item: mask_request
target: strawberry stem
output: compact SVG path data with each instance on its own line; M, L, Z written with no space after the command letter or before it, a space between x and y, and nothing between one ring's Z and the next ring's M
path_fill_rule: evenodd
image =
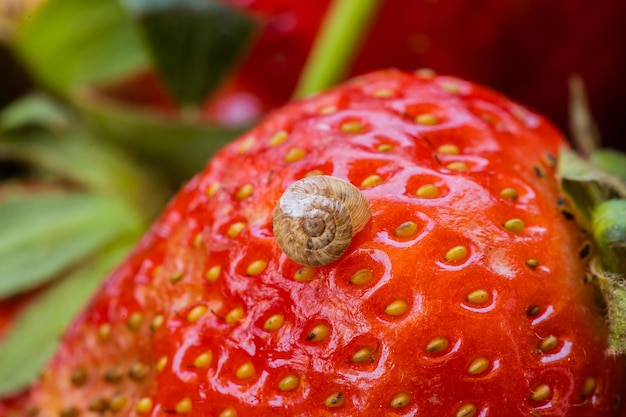
M313 94L333 85L343 78L357 53L374 18L381 2L380 0L334 0L328 10L299 80L293 97L303 97Z

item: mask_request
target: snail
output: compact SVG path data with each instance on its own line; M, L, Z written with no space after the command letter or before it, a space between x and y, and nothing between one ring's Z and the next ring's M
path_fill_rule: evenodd
M371 210L368 202L360 190L349 182L332 176L321 175L302 179L289 186L281 197L274 211L273 220L274 236L280 248L289 258L302 265L311 266L320 266L330 264L339 258L348 248L354 235L363 228L371 216Z

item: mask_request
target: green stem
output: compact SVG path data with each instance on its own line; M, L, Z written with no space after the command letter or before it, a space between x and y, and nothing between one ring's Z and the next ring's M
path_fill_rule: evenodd
M333 85L343 78L361 45L365 33L367 33L382 0L334 0L330 7L319 31L300 78L294 97L303 97L315 93Z

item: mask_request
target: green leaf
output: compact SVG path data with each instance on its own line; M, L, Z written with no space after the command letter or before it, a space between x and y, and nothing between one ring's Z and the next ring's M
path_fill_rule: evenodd
M155 208L160 208L164 199L164 194L146 172L123 150L101 140L95 140L78 129L74 129L57 133L39 128L29 128L0 135L0 152L7 156L30 164L45 176L52 176L62 183L77 185L90 191L107 192L123 195L136 202L138 207L145 208L144 212L151 215Z
M30 302L27 307L16 319L0 347L0 397L14 393L24 388L36 378L55 350L61 334L89 297L96 289L106 274L119 263L132 247L132 243L127 240L120 240L93 259Z
M117 0L48 0L32 12L27 14L21 23L11 46L33 77L45 86L63 95L76 85L106 82L148 66L149 59L138 33L132 21Z
M170 181L172 186L179 187L180 183L187 180L202 169L212 155L243 132L244 127L238 128L226 128L193 120L188 120L120 102L104 95L95 89L82 89L74 94L74 102L94 131L100 135L106 137L134 150L147 160L151 161L160 172L167 173L166 178Z
M626 153L611 149L600 149L592 153L590 160L592 164L610 174L626 182Z
M251 18L223 2L207 0L120 0L125 3L136 17L154 59L157 69L173 94L184 105L194 105L205 99L234 65L246 49L256 26Z
M572 204L579 225L586 230L590 230L592 213L599 204L605 201L616 198L626 198L626 185L618 179L595 167L590 163L578 156L574 151L564 150L559 154L558 169L558 174L562 189Z
M38 125L43 125L53 129L58 129L67 128L70 123L70 116L65 108L49 97L40 93L35 93L23 97L12 103L0 113L0 130L5 131L16 130L27 126Z
M599 250L603 265L609 272L619 274L626 274L626 199L615 199L601 203L596 207L593 213L593 219L592 228L595 240Z
M78 263L117 238L130 233L136 233L142 229L142 222L126 200L104 195L77 193L71 194L52 193L40 195L8 195L0 203L0 293L0 300L38 286Z

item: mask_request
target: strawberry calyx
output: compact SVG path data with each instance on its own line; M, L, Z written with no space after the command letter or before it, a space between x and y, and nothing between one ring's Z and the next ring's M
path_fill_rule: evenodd
M565 148L559 153L557 176L572 216L584 232L588 234L592 242L594 256L590 257L590 279L600 290L604 299L609 329L608 353L618 355L626 353L626 154L611 149L597 149L600 143L599 133L586 103L584 87L576 78L570 83L571 99L572 135L579 153Z

